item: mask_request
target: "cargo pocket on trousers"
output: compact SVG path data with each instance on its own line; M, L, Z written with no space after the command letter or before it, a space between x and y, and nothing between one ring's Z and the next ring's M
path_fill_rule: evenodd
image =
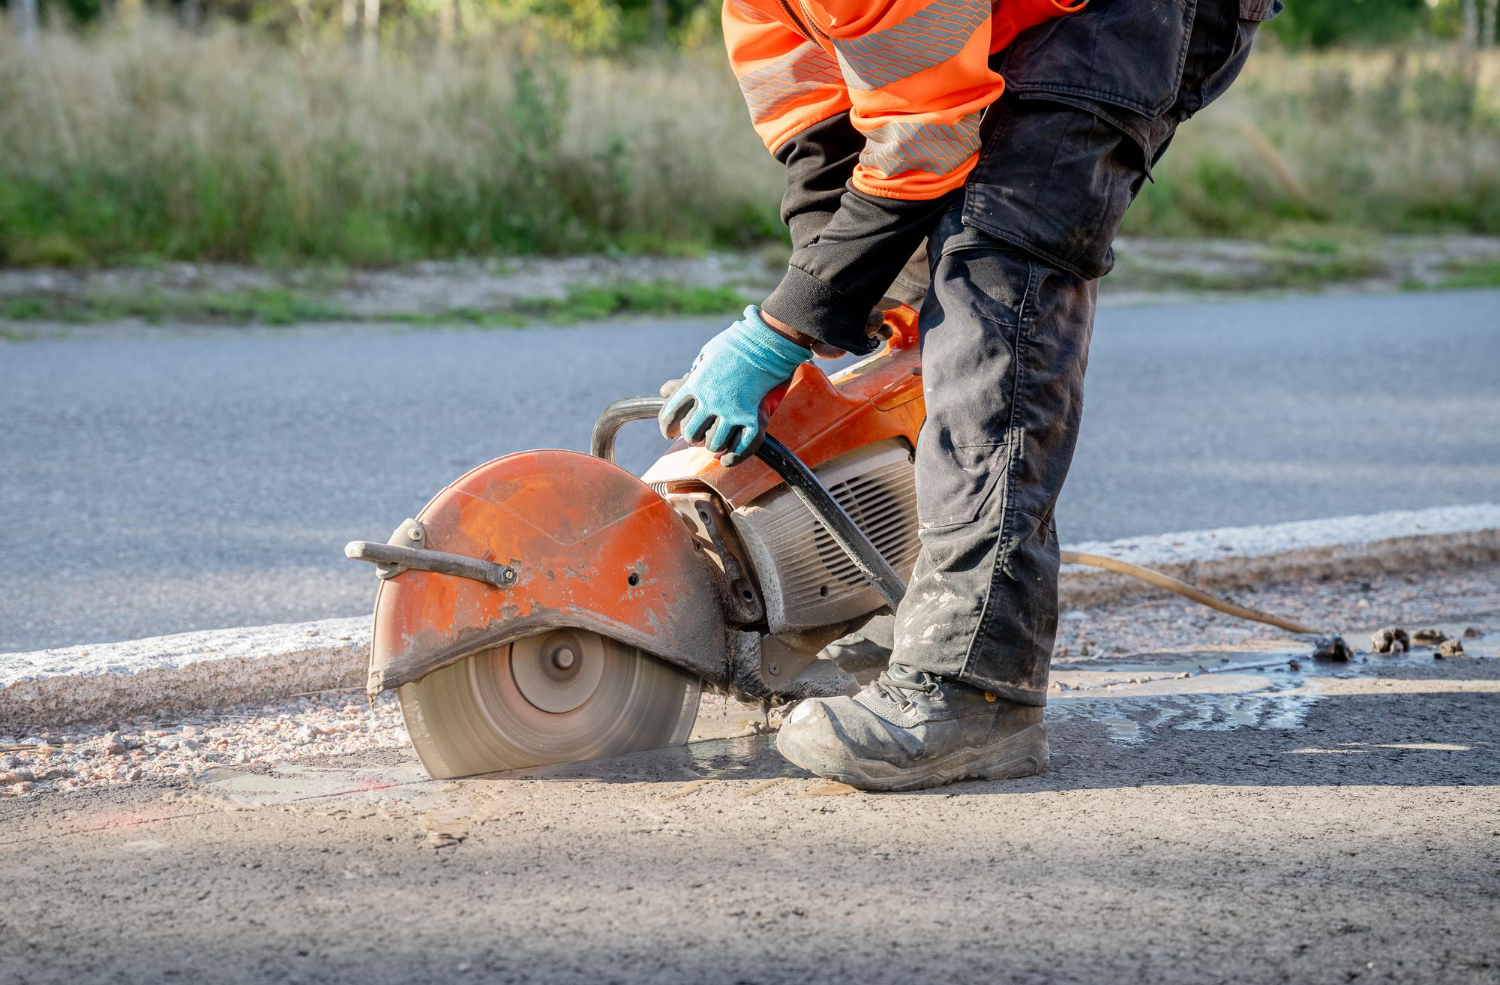
M966 186L963 222L1024 249L1050 265L1095 280L1113 268L1112 242L1124 215L1146 178L1146 157L1140 141L1097 113L1041 97L1013 98L1007 95L990 108L989 131L977 165Z
M1006 90L1017 95L1044 94L1064 95L1119 106L1151 119L1162 114L1177 100L1197 0L1092 0L1080 11L1024 31L1003 54L995 67L1006 81Z
M972 523L988 503L1002 477L1008 470L1008 442L973 445L953 446L940 440L919 441L916 492L918 518L922 528L929 529Z

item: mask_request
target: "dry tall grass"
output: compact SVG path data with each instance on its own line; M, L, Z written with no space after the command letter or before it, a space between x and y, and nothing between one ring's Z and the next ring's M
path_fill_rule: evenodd
M228 26L197 36L150 18L85 36L53 31L25 51L0 30L0 261L87 262L143 258L314 259L364 263L449 255L611 249L671 250L777 239L780 170L759 145L720 52L649 56L613 62L554 59L500 48L457 49L445 54L386 51L375 66L340 46L290 50ZM1500 232L1500 57L1455 66L1450 53L1304 56L1259 52L1235 92L1184 129L1128 223L1134 233L1264 235L1291 223L1385 230L1445 228Z
M321 257L360 262L434 255L639 248L762 240L776 235L779 174L749 129L737 90L721 59L682 56L654 64L558 63L500 48L432 58L388 53L374 67L339 45L300 52L263 42L247 32L223 27L199 38L154 19L86 38L55 31L24 52L0 35L0 255L14 262L113 258L143 254L190 258Z
M1324 225L1340 231L1411 232L1466 231L1500 234L1500 51L1479 55L1446 49L1291 54L1268 46L1254 54L1244 75L1224 99L1181 128L1160 169L1126 222L1131 233L1251 236Z

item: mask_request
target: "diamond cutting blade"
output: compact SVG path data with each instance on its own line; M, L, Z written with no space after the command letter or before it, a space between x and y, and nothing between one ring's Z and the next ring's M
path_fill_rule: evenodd
M589 631L563 628L484 650L399 688L398 695L410 736L423 766L435 778L457 777L532 766L592 759L686 742L696 718L700 694L700 679L655 657Z

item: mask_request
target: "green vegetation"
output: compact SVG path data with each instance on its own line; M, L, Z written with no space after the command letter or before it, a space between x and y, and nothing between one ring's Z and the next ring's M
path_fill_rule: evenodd
M230 289L212 288L213 276L194 287L142 272L123 279L109 274L68 280L68 287L17 289L0 298L0 341L66 335L68 325L116 323L134 319L151 325L232 326L249 325L278 326L357 322L428 328L461 326L494 329L612 319L621 316L723 316L737 313L756 290L754 276L736 286L697 284L689 273L670 280L621 277L610 282L574 283L563 296L519 296L484 307L445 306L428 294L374 312L364 298L362 280L328 267L312 278L300 271L268 276L268 285ZM1105 283L1114 297L1145 293L1236 294L1249 291L1316 290L1358 282L1384 289L1420 290L1500 286L1500 251L1491 243L1396 237L1376 238L1352 233L1331 239L1291 234L1267 242L1130 240L1120 242L1116 268Z
M297 0L296 4L279 0L34 0L45 19L87 26L115 17L135 17L145 10L166 13L188 26L214 20L230 20L280 42L295 45L357 39L364 45L427 43L446 46L505 37L561 46L576 54L616 53L643 47L691 47L715 36L721 7L717 0ZM1318 48L1341 44L1382 44L1432 38L1455 39L1469 30L1493 44L1496 30L1493 0L1294 0L1267 29L1285 44ZM26 0L0 0L1 9Z
M331 320L343 317L344 313L330 304L283 289L275 289L190 293L171 293L150 289L126 293L93 293L80 297L55 294L19 294L0 301L0 319L15 321L37 321L89 322L135 318L151 323L178 321L206 324L237 324L256 323L279 325Z
M307 23L217 20L195 32L150 14L108 21L84 31L49 28L25 45L0 29L0 264L85 266L174 260L369 266L435 258L592 252L691 253L720 248L784 249L785 231L776 216L783 176L752 133L740 95L716 43L588 55L589 44L513 37L470 18L464 43L432 44L412 6L384 21L378 50L344 43L336 3L309 4ZM1183 128L1125 222L1129 235L1323 240L1390 232L1500 232L1500 52L1427 45L1375 50L1296 51L1267 42L1231 94ZM668 6L674 38L684 39L694 6ZM612 37L622 37L641 6L620 6ZM613 10L580 0L548 10ZM1345 18L1320 0L1304 9ZM1377 0L1339 0L1367 12ZM1391 0L1390 16L1414 5Z
M663 57L646 66L607 62L559 62L519 52L483 49L444 59L383 57L375 66L339 45L304 55L226 26L201 37L149 20L89 37L49 33L24 52L0 32L0 240L0 264L90 264L184 259L291 263L310 259L364 265L451 256L602 251L666 252L752 244L779 237L779 175L751 131L728 69L705 56Z
M1316 242L1303 247L1270 246L1254 255L1240 256L1232 263L1144 262L1125 251L1118 258L1119 265L1107 281L1111 291L1179 291L1193 293L1208 293L1280 290L1318 289L1361 280L1389 281L1393 273L1391 265L1375 253L1361 246L1325 248Z
M1444 276L1438 284L1445 288L1465 288L1500 287L1500 262L1491 261L1472 263L1452 262L1444 266Z
M550 299L522 302L516 306L515 313L541 316L553 321L576 321L631 314L650 315L706 316L740 312L747 303L745 296L732 288L682 285L661 281L639 281L592 287L578 287L570 289L565 299L559 301Z
M1270 31L1282 42L1320 48L1339 43L1391 43L1403 41L1430 24L1447 33L1454 33L1458 27L1457 4L1444 4L1447 9L1437 10L1438 4L1430 4L1425 0L1293 0L1271 24Z
M1245 76L1226 98L1184 127L1126 220L1125 232L1139 235L1280 238L1290 235L1329 238L1371 232L1500 234L1500 57L1458 56L1446 50L1295 54L1268 48L1252 58Z
M562 324L627 315L717 315L735 313L746 304L744 297L732 288L683 286L657 280L571 288L564 298L525 298L496 309L455 308L433 312L386 312L377 317L354 313L344 306L308 292L279 288L218 292L144 290L127 293L86 293L81 295L26 293L0 299L0 321L89 323L134 318L153 324L175 322L208 325L264 324L273 326L352 320L421 325L469 325L481 327L514 327L541 322Z

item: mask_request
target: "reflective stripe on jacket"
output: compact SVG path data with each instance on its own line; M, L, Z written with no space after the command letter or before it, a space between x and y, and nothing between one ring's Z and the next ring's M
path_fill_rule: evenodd
M1071 5L1044 0L724 0L723 27L731 64L744 94L756 131L773 154L806 129L845 112L865 141L851 180L857 191L885 199L930 200L961 186L978 157L980 116L1002 93L1005 81L989 65L989 55L1009 45L1020 31L1083 7L1083 0Z

